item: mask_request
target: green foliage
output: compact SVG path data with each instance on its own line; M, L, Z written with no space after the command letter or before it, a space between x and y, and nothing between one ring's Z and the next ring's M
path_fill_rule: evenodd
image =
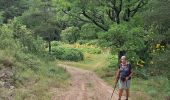
M101 54L101 49L99 48L89 47L85 47L87 48L81 48L78 50L82 50L80 51L88 53L93 54Z
M48 59L44 60L39 58L34 55L27 54L23 53L19 53L15 55L16 57L16 62L14 65L16 66L15 69L14 77L13 77L15 85L18 88L14 90L16 93L15 98L21 99L26 98L44 99L51 98L50 92L48 92L49 90L49 84L53 87L57 86L58 87L62 86L64 82L63 81L67 80L69 76L63 68L56 67L56 63L52 62L51 63ZM26 88L19 88L23 86L28 87ZM29 92L28 90L27 88L29 88ZM36 96L34 96L35 94L36 92Z
M29 29L18 20L18 18L15 18L8 23L0 26L0 70L3 71L3 68L7 68L11 69L12 76L9 79L11 85L15 87L13 92L16 96L12 97L18 100L29 99L46 99L46 100L51 98L51 95L49 91L49 83L51 87L59 87L64 86L69 76L63 68L60 68L56 67L56 63L54 61L53 57L45 52L44 47L43 48L44 41L38 36L34 37L33 32L33 31ZM0 98L4 98L9 97L11 91L10 89L2 88L0 87Z
M107 66L110 68L116 68L117 70L118 66L117 61L117 56L115 55L110 55L108 58L109 65Z
M11 49L15 50L18 49L19 45L20 46L18 41L16 41L13 37L13 31L15 30L11 29L8 25L2 25L4 26L0 26L0 40L1 40L0 44L0 48L3 49L8 49L13 50Z
M89 24L84 24L81 28L80 35L80 39L85 39L83 40L87 39L89 40L92 39L96 39L97 38L97 34L95 33L97 33L97 29L95 25Z
M87 40L81 39L76 42L79 43L81 45L85 44L92 45L99 45L99 40L97 39Z
M138 78L144 79L148 79L150 75L149 71L148 73L148 68L137 68L135 69L134 67L133 71L134 69L134 76Z
M26 52L38 53L39 51L39 54L42 50L43 52L43 45L42 47L43 40L40 38L39 37L35 38L33 37L32 32L23 25L18 22L17 20L12 20L14 21L10 21L12 22L8 24L4 24L1 28L0 26L0 32L1 44L2 42L1 47L3 49L8 48L8 47L12 49L13 48L14 50L18 48L19 50L19 47Z
M170 1L168 0L149 0L148 9L144 12L142 16L143 16L144 19L145 17L145 24L149 24L150 25L154 24L155 25L155 29L156 28L161 32L163 32L167 30L170 26L170 21L169 23L170 18L169 17L170 13L169 11L170 9L169 4L170 6Z
M123 24L119 25L112 25L109 30L107 34L104 35L107 35L102 38L107 38L105 39L110 41L108 42L112 43L110 44L119 48L123 46L126 41L127 41L129 40L127 39L131 37L128 31L128 26L126 24Z
M132 83L132 87L130 88L136 92L140 91L141 92L146 93L145 96L149 96L151 100L158 100L165 99L170 93L168 91L170 90L169 85L170 87L170 81L165 77L157 76L153 76L155 77L151 77L147 80L135 78L133 78ZM140 83L140 88L139 86Z
M58 59L66 60L75 61L80 61L84 59L84 55L83 54L80 50L71 48L65 48L59 47L55 47L52 51L53 53L51 54L56 55L54 56Z
M144 49L145 48L145 44L144 44L145 42L143 38L145 36L145 32L143 28L141 27L134 27L128 26L125 22L124 24L114 25L111 26L108 32L105 32L100 34L98 33L100 35L99 37L104 41L102 42L106 44L106 46L110 46L112 49L113 53L116 53L114 52L124 50L128 53L125 54L127 54L127 58L131 61L136 62L140 59L138 58L142 55L138 55L138 52Z
M73 18L77 19L86 23L92 23L96 25L98 27L105 31L108 31L110 25L114 24L112 23L117 23L117 24L121 23L125 21L129 21L136 13L137 12L147 3L147 0L135 0L123 1L117 0L113 1L107 0L97 0L99 1L94 0L88 1L90 2L77 0L72 1L68 0L65 0L65 4L67 4L67 6L64 6L65 12L69 13Z
M45 59L38 56L20 51L19 50L14 52L7 48L5 49L7 50L0 50L0 66L1 72L3 68L8 67L9 64L12 65L11 67L13 75L9 79L13 86L15 87L13 93L15 93L15 95L16 96L12 97L18 100L23 100L23 98L32 99L32 98L37 99L46 99L46 100L51 98L51 95L49 89L49 83L52 88L57 87L59 87L64 86L66 82L65 82L68 78L69 76L63 68L61 68L57 67L55 62L51 62L48 58ZM3 88L0 88L1 92L0 93L0 98L5 98L9 96L11 92L11 90Z
M23 14L20 18L21 22L27 26L28 27L35 32L35 35L39 35L39 36L43 37L43 39L47 41L58 40L60 39L60 35L59 34L61 30L62 26L62 24L59 19L58 20L56 15L57 10L56 12L57 9L55 8L56 6L52 4L52 1L32 1L33 5L31 6L30 6L29 10L28 10L25 12Z
M88 2L85 0L11 0L0 0L0 64L0 68L3 68L3 63L6 61L12 64L15 70L14 79L17 86L21 85L25 87L32 86L30 91L25 91L24 89L16 90L16 99L36 99L34 95L42 95L37 99L46 99L50 99L49 94L46 94L49 84L58 83L60 79L68 79L64 69L56 67L49 61L54 61L54 57L63 60L80 61L84 59L83 52L88 60L82 61L84 64L89 63L89 65L83 65L90 69L90 66L99 66L98 64L104 63L104 66L106 61L102 62L103 56L103 51L95 45L98 44L103 47L111 48L112 55L108 58L109 65L106 69L98 70L102 77L110 77L108 79L113 76L113 70L117 69L117 58L114 54L125 49L127 58L133 65L135 77L146 79L150 82L144 85L148 88L144 88L150 95L155 96L159 95L157 89L153 89L153 87L157 87L161 91L168 92L170 89L163 86L169 87L168 81L162 77L160 82L154 79L149 79L150 75L152 76L159 75L170 78L169 69L170 50L169 49L170 41L169 16L170 4L169 0L97 0L89 0ZM44 43L43 39L48 42L49 51L51 46L51 41L61 40L69 44L64 44L60 42L52 42L53 50L52 55L47 54L44 49ZM40 80L36 86L29 85L36 80ZM143 61L142 66L137 64ZM100 58L100 63L92 64L97 62ZM140 84L139 82L134 84Z
M79 32L77 27L70 27L66 28L66 29L62 31L61 36L62 41L66 42L67 43L74 43L78 40L79 36L79 33L77 32Z
M93 42L94 41L90 42L86 41L88 42L84 44L74 43L76 44L69 44L62 42L54 41L53 40L52 45L54 48L58 46L58 47L74 49L74 48L84 53L95 54L101 54L102 53L102 49L101 48L96 46L97 45L91 45Z
M0 11L0 26L3 22L4 18L2 15L3 15L3 11Z
M3 11L2 17L3 15L3 20L2 21L6 23L7 23L8 20L14 18L14 17L22 15L22 13L28 9L29 7L28 8L29 3L28 0L13 0L15 1L7 0L1 0L0 3L0 12Z
M51 44L52 47L60 46L64 46L65 43L60 41L52 41Z
M154 63L150 63L150 67L151 66L149 70L150 70L151 74L152 76L153 74L153 76L158 74L161 75L168 77L169 80L170 78L170 72L169 74L170 65L169 61L170 57L170 50L168 47L168 49L161 53L155 53L153 56L152 62Z

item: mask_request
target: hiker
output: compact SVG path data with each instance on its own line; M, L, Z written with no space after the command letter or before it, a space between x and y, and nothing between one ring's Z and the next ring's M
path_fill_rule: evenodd
M119 68L116 75L116 78L115 85L118 81L119 92L119 96L118 100L121 100L121 97L124 89L126 92L126 99L124 100L128 100L129 94L130 82L132 74L132 71L131 64L126 61L126 57L124 56L123 55L120 59L121 63L119 64Z

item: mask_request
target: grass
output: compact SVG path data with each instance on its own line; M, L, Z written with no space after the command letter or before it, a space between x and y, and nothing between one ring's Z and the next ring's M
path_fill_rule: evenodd
M11 78L12 84L16 87L13 89L9 89L1 87L0 88L0 99L5 99L5 100L9 99L10 95L12 95L11 98L13 98L16 100L51 100L51 96L53 95L50 91L51 88L63 88L68 86L68 80L70 76L66 71L66 70L62 68L57 66L58 61L57 63L55 60L51 61L47 59L46 60L42 59L37 56L31 54L27 54L20 52L16 53L10 52L7 50L0 50L0 67L1 69L6 67L8 66L3 65L4 61L5 61L12 64L13 74L14 74Z
M170 81L164 77L156 76L152 77L151 77L147 80L141 79L134 77L132 78L131 85L131 96L132 100L163 100L166 98L164 97L170 96ZM84 61L76 62L64 61L60 61L58 62L64 64L68 65L73 66L84 69L89 70L96 72L98 76L105 80L109 85L113 86L114 78L115 73L117 69L115 66L115 68L111 68L107 67L108 65L108 63L107 58L109 57L109 53L104 53L100 54L85 54L85 59Z
M135 77L132 78L131 85L131 96L132 100L163 100L166 98L164 97L170 96L170 82L167 78L159 76L153 76L155 77L151 77L147 80L142 79ZM114 65L117 59L116 60L116 56L110 56L110 53L108 52L103 52L100 54L95 54L85 53L84 51L85 59L82 61L77 62L67 61L59 61L59 63L60 63L72 66L79 68L85 69L88 70L93 71L100 77L104 80L110 85L113 86L115 73L117 69L117 67L111 66L112 67L108 67L109 63L109 60L113 61L112 64L113 65ZM69 46L71 45L66 45Z
M147 100L162 100L166 98L164 97L170 96L170 82L167 78L159 76L153 76L155 77L150 77L150 79L149 80L145 80L137 78L134 78L132 81L132 85L131 89L134 91L139 91L135 93L141 93L139 94L143 93L143 97L145 93L146 94L150 95L146 98L150 98Z
M94 54L85 53L85 59L83 61L75 62L71 61L73 62L69 61L60 61L58 62L64 64L68 65L73 66L84 69L94 71L97 69L99 69L103 67L107 64L107 58L109 55L109 53Z
M69 76L63 68L59 67L56 66L56 63L48 63L41 66L42 68L37 72L36 73L30 70L28 70L24 72L20 73L22 77L26 78L25 82L24 80L23 83L25 85L20 86L22 85L18 86L22 88L15 89L16 93L16 97L14 97L18 100L28 99L31 100L39 99L46 100L51 100L52 93L51 95L50 90L52 88L57 88L66 87L68 83L67 80ZM25 86L23 87L21 86Z

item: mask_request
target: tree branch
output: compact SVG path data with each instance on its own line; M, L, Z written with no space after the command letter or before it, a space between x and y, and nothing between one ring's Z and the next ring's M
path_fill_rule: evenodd
M130 17L132 17L136 14L139 9L140 8L141 8L145 5L144 0L140 0L136 7L134 9L130 10Z
M109 10L106 10L106 12L109 18L112 20L112 16L110 8Z
M91 21L84 19L78 16L67 12L68 11L62 10L64 13L74 17L80 20L81 21L89 23L91 23Z
M121 12L123 3L123 0L120 0L119 9L119 14Z
M120 0L120 2L118 6L116 6L116 0L111 0L110 3L111 3L111 7L109 8L111 8L109 13L108 14L110 19L118 24L120 23L120 17L119 19L120 16L119 15L122 9L123 0Z
M82 14L87 18L90 20L96 25L105 31L108 31L108 27L107 26L105 27L99 23L94 19L92 18L88 15L87 14L84 9L83 11L82 9Z

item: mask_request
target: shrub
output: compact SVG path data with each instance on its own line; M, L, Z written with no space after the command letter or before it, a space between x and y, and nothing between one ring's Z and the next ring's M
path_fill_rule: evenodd
M81 28L80 34L80 38L84 40L85 39L89 40L92 39L97 39L98 37L96 33L97 33L97 29L95 25L89 24L84 24Z
M155 53L153 56L152 62L154 62L150 64L151 68L150 66L149 71L150 72L152 76L159 75L157 74L162 75L168 77L169 80L170 78L170 72L169 74L170 64L169 60L170 58L170 47L168 47L167 50L164 51L160 53Z
M110 55L108 58L109 63L108 67L111 68L116 68L114 67L118 68L118 64L117 59L118 59L116 55Z
M66 42L67 43L74 43L78 40L79 36L78 29L77 27L70 27L66 28L66 29L62 31L61 35L62 41Z
M92 48L89 47L81 49L84 53L85 52L92 54L100 54L101 53L101 49L99 48Z
M64 53L64 55L62 55L62 58L67 60L74 61L78 61L83 60L83 53L80 51L76 49L66 49Z
M52 41L51 44L51 46L58 46L62 45L62 42L58 41Z
M62 59L62 55L64 54L64 48L58 47L54 47L56 48L52 49L52 54L58 59Z
M67 48L57 47L51 51L54 52L51 54L56 55L54 56L58 59L66 60L75 61L79 61L83 60L84 56L82 52L80 50L71 48Z

